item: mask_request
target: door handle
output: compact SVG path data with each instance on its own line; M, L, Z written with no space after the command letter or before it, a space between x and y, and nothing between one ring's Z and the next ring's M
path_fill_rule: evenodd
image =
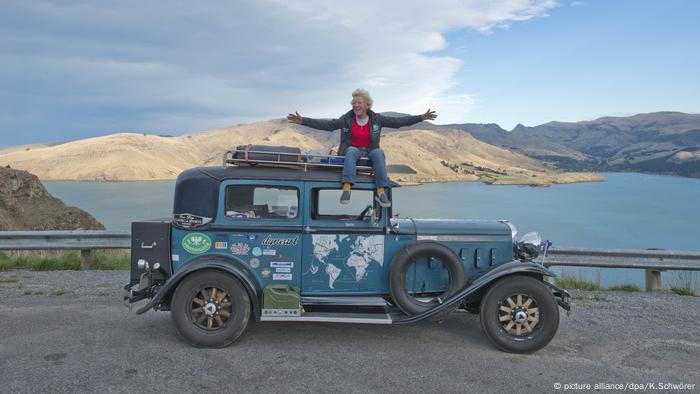
M142 242L141 244L141 248L144 249L153 249L155 245L156 247L156 242L152 242L152 244L151 245L147 245Z
M309 226L305 226L307 227L304 227L304 232L307 233L313 233L317 231Z

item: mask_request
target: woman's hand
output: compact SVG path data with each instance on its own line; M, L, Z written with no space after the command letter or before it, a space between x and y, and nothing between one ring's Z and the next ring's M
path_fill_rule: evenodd
M287 115L287 120L292 123L301 124L302 124L302 118L298 113L298 112L293 113L295 114L291 114L291 113Z
M432 120L436 119L437 116L436 111L431 111L429 108L424 114L420 115L422 120L424 121L427 120Z

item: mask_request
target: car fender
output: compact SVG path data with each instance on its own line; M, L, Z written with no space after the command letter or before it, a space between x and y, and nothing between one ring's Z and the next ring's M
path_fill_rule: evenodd
M215 256L201 256L187 263L187 265L172 276L167 281L150 300L146 305L136 311L137 314L142 314L151 309L165 298L171 296L178 284L186 277L193 273L206 269L213 269L223 271L232 275L242 282L246 289L251 300L254 313L257 320L259 318L262 295L263 294L259 284L253 272L241 261L233 257Z
M523 262L515 260L498 266L478 277L459 292L448 298L441 304L423 313L398 320L393 323L398 324L408 324L417 322L431 317L458 304L464 299L486 288L496 281L504 277L519 274L524 274L528 275L556 277L557 275L541 265L530 262Z

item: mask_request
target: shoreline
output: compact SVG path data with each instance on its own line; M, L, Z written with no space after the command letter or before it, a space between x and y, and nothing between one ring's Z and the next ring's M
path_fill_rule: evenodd
M410 174L408 177L406 174L395 174L399 176L393 177L389 174L391 180L397 183L401 186L415 186L433 183L476 182L497 186L502 185L539 187L547 187L557 184L571 184L576 183L599 182L605 181L605 177L597 173L584 172L586 173L567 172L558 174L546 174L535 177L539 181L531 182L526 181L531 179L524 176L518 177L493 177L453 176L435 176ZM70 182L101 183L152 182L162 182L175 181L177 177L167 178L141 179L106 179L102 178L86 179L47 179L39 177L40 182Z

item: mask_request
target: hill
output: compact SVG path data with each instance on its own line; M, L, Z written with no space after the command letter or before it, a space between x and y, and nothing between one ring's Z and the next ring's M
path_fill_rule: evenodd
M482 141L521 153L533 158L549 162L557 168L567 170L618 171L634 171L677 175L700 178L700 114L689 114L677 112L656 112L624 117L605 117L590 121L576 122L551 122L533 127L519 125L509 132L496 125L471 124L447 125L448 128L465 130Z
M67 230L88 229L101 230L105 227L89 214L77 208L67 206L60 200L52 196L44 187L36 176L24 171L7 168L0 168L0 231L19 230Z
M172 137L168 137L139 133L120 133L70 142L58 145L0 152L0 164L24 169L36 174L43 180L85 180L116 181L173 179L183 170L191 167L221 164L224 148L246 144L257 144L298 146L304 151L326 152L339 142L338 132L317 131L279 119ZM598 175L564 173L546 168L537 160L479 141L466 132L432 125L422 122L426 127L389 132L382 136L382 146L385 150L392 179L405 183L468 180L479 180L490 183L529 184L535 185L602 180Z

